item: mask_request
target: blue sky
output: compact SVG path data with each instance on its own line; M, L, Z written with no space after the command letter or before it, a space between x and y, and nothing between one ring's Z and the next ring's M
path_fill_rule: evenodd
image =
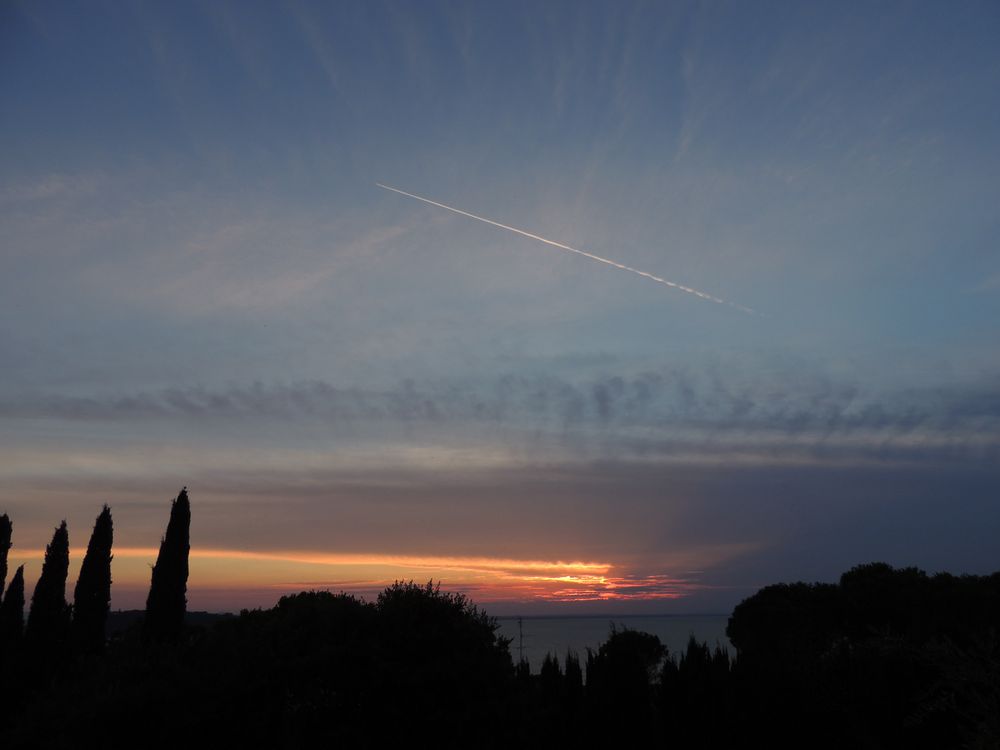
M998 568L1000 453L1000 177L1000 12L994 4L402 3L5 3L0 21L0 503L15 521L15 545L37 550L64 515L81 543L101 501L112 502L121 543L142 548L156 544L167 498L187 483L208 548L606 561L629 580L678 575L691 584L682 598L572 605L724 610L764 582L827 578L870 559L974 573ZM753 317L374 187L378 180L761 310ZM499 600L500 610L569 604Z

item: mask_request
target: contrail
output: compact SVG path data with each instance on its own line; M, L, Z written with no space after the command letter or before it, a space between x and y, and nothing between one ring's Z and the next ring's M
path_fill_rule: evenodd
M374 183L379 187L470 218L498 227L563 250L568 251L616 268L633 273L669 287L694 295L702 299L728 306L750 314L759 314L755 310L649 273L572 247L490 219L473 214L451 206L380 183Z

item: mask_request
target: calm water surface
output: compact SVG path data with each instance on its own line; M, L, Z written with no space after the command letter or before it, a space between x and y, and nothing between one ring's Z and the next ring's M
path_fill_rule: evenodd
M683 651L691 634L699 641L706 641L712 649L718 644L731 651L731 646L725 634L728 615L662 615L648 616L523 617L522 621L524 654L534 672L538 671L546 654L550 652L559 655L561 662L569 649L580 655L581 663L585 662L587 648L597 649L608 637L612 622L618 629L627 628L655 634L673 655ZM512 638L511 653L516 664L519 657L518 619L514 617L497 617L501 635Z

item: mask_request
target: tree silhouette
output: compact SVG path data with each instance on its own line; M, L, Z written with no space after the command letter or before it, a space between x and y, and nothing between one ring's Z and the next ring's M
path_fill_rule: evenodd
M78 648L85 652L98 652L102 650L105 642L105 630L109 609L111 590L111 572L113 527L109 506L105 505L97 518L74 592L73 625L74 640Z
M571 708L575 709L582 699L583 689L583 675L578 656L574 651L567 650L565 661L565 678L567 698L569 704Z
M547 682L556 685L560 684L563 674L559 663L558 656L548 652L544 658L540 672L540 676L543 683Z
M520 659L515 668L515 675L517 680L521 683L525 684L530 683L531 677L530 663L525 659Z
M186 585L189 573L190 531L191 516L189 499L185 486L173 502L166 532L162 540L157 560L152 572L151 586L147 600L146 611L142 634L144 642L168 642L178 640L183 628L186 605Z
M564 680L558 657L550 652L545 655L540 671L539 682L543 701L550 710L554 710L560 707L563 692Z
M0 658L17 650L22 639L24 622L24 568L22 564L16 571L0 605Z
M8 568L8 553L11 546L12 529L12 525L6 513L0 516L0 600L2 600L5 586Z
M624 628L619 630L613 624L608 640L600 646L596 653L588 648L587 681L587 694L591 709L607 719L603 729L631 743L648 731L655 707L653 701L653 684L667 651L656 635ZM603 742L612 739L609 735L602 737Z
M498 635L496 620L480 610L464 594L443 592L430 582L423 586L411 583L397 582L380 593L375 603L378 645L376 704L395 706L397 726L383 728L387 733L378 740L406 741L412 721L421 720L435 727L447 721L454 731L495 727L502 714L504 691L513 680L513 665L509 651L510 639Z
M51 543L47 546L41 574L35 587L25 634L25 639L29 645L56 644L62 643L66 638L69 621L69 608L65 599L65 590L69 561L68 531L65 520L55 531Z

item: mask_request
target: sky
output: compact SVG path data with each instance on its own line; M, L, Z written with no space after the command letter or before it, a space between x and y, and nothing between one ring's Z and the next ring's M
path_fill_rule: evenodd
M115 524L113 608L142 607L172 498L187 485L193 511L189 607L216 611L271 605L283 594L316 587L371 597L392 580L438 581L497 614L723 613L763 585L780 581L832 581L852 566L877 560L934 572L985 573L1000 569L1000 24L997 3L373 2L93 2L5 2L0 10L0 508L14 523L11 563L24 564L30 592L55 525L68 520L74 577L97 513L108 502ZM376 186L379 182L733 302L726 306Z

